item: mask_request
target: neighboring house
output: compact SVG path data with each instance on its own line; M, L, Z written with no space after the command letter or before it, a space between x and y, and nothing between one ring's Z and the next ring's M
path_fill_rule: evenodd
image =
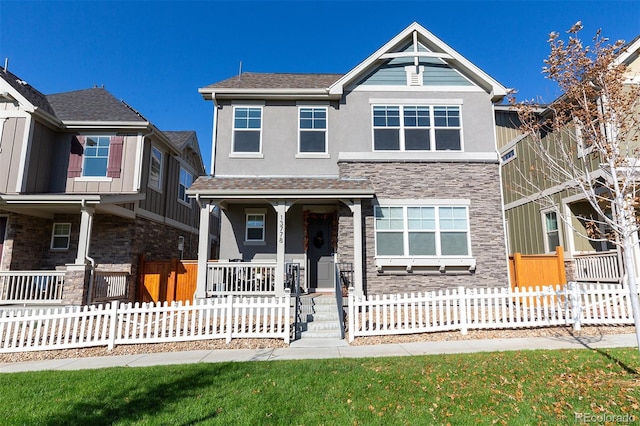
M569 181L559 184L543 179L532 171L541 169L542 164L529 144L526 135L520 132L517 113L511 106L496 106L496 132L502 163L502 175L509 253L535 254L552 253L558 245L563 248L568 279L589 282L621 282L622 276L619 250L611 242L590 240L587 236L586 222L592 218L598 221L598 216L582 193ZM568 126L565 131L574 133L575 146L569 148L574 155L573 164L582 164L592 172L598 170L598 156L594 156L589 149L580 145L580 127ZM640 37L627 45L626 50L617 59L628 66L629 82L637 84L640 73ZM541 105L536 112L542 117L550 111L550 106ZM601 232L604 236L608 230L601 224ZM526 180L536 182L536 190ZM640 252L636 251L636 258L640 261ZM545 196L537 190L545 190ZM546 194L552 197L552 204Z
M188 193L200 201L204 218L208 216L208 202L221 208L220 258L274 266L275 294L283 294L285 263L294 262L301 264L303 287L308 291L334 291L335 265L354 271L350 283L358 294L405 293L464 286L473 287L508 286L508 278L499 171L492 104L501 101L507 92L503 86L415 22L346 74L297 74L245 73L199 89L204 98L213 102L213 143L212 176L198 178ZM227 282L208 282L206 271L220 270L220 263L208 264L205 250L201 250L197 297L206 297ZM208 231L201 226L201 244L206 248L202 238Z
M188 198L185 192L196 178L205 172L195 132L162 132L133 108L115 98L105 88L94 88L50 95L44 95L5 68L0 74L0 301L16 302L25 299L44 301L58 300L68 304L86 303L90 297L90 284L94 275L120 273L129 278L125 288L109 295L132 300L135 296L138 257L143 254L147 259L196 258L200 212L195 200ZM64 285L43 299L18 288L21 279L34 288L34 276L45 277L49 274L64 276Z

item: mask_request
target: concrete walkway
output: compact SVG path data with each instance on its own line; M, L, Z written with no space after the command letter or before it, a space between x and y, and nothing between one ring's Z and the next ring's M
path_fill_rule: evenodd
M267 361L301 359L344 358L354 358L396 356L406 356L461 353L545 349L590 349L637 346L635 334L617 334L611 335L572 337L568 336L556 337L513 338L403 343L366 346L349 346L344 340L320 343L308 342L303 345L299 342L294 342L290 347L271 349L205 350L96 357L63 359L12 363L0 363L0 373L48 370L72 370L114 367L136 367L204 362L208 363L225 362Z

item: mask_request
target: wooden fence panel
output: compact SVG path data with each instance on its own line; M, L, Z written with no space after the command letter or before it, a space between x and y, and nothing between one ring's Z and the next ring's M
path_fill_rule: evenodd
M564 261L564 255L562 247L558 246L555 254L531 255L524 255L517 253L509 257L509 268L512 290L516 288L524 288L533 286L564 285L567 283Z
M140 270L138 284L138 301L159 303L157 302L193 301L193 296L195 292L197 283L197 261L179 261L175 259L168 261L145 261L142 257L138 265Z

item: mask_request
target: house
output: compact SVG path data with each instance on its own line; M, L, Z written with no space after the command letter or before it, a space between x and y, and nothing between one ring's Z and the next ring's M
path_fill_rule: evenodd
M95 300L99 295L126 300L134 300L138 258L142 254L148 259L195 258L197 254L200 213L197 203L185 194L194 179L205 172L195 132L163 132L137 111L102 88L97 88L45 95L5 68L0 75L0 302L54 302L68 304L80 304ZM94 288L100 276L103 289Z
M605 238L595 239L594 235L606 236L610 230L603 222L584 194L572 180L566 179L562 182L552 179L542 179L540 174L534 171L541 169L542 164L526 134L519 131L519 122L516 110L512 106L501 105L495 107L497 139L502 162L502 174L509 253L540 254L555 252L558 246L563 248L567 279L572 281L608 283L621 283L623 275L620 250ZM581 127L572 121L562 131L567 132L565 149L571 156L567 168L577 166L595 176L606 178L599 169L600 155L582 143ZM637 84L640 67L640 36L627 45L616 59L626 66L627 84ZM539 105L535 112L541 118L549 116L556 100L549 105ZM636 246L634 253L637 265L640 260L640 252ZM593 223L600 229L595 233L587 228ZM558 132L549 132L545 138L555 138ZM605 210L605 214L610 214L610 204Z
M463 286L474 287L506 286L508 281L499 171L492 104L501 101L507 92L503 86L417 23L413 23L346 74L283 74L247 72L198 89L204 99L213 102L212 175L198 178L187 192L199 201L205 219L212 204L221 209L220 262L207 263L204 219L201 223L199 279L196 297L205 297L225 289L231 276L228 270L260 265L257 281L265 282L264 270L268 271L269 292L284 293L286 264L300 264L302 287L309 292L333 292L336 276L349 271L349 283L357 294L405 293Z

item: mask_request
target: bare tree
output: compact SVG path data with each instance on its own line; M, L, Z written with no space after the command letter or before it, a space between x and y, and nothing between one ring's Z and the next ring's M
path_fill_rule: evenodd
M640 129L640 86L622 59L627 47L621 40L611 44L598 30L590 46L584 45L579 35L583 25L578 21L568 32L567 41L563 40L558 33L552 33L549 38L550 52L543 68L545 77L555 82L564 94L541 112L540 108L532 102L517 103L512 99L528 143L537 156L537 161L520 171L525 180L525 186L518 189L530 196L537 194L537 199L556 204L549 188L562 188L581 193L595 211L595 217L587 220L587 236L592 239L607 240L621 248L624 273L623 282L629 290L639 349L640 351L640 308L637 291L635 258L633 254L640 222L638 213L640 181L639 137ZM606 224L606 234L598 231Z

